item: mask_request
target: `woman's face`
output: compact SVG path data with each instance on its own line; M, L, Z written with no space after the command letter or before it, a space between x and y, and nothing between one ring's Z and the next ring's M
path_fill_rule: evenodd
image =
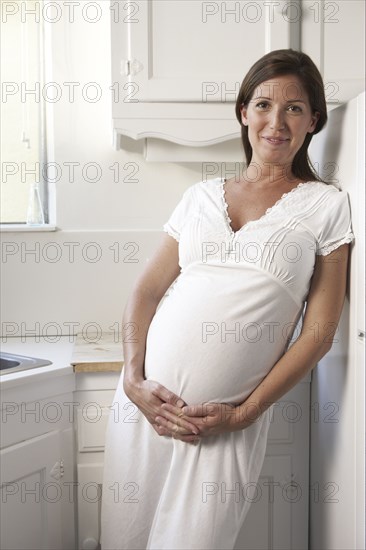
M313 115L307 94L297 76L293 75L284 75L276 77L262 83L256 88L248 105L241 107L242 123L248 126L248 137L253 150L252 162L282 165L291 165L293 158L302 145L307 134L314 131L319 115L318 111Z

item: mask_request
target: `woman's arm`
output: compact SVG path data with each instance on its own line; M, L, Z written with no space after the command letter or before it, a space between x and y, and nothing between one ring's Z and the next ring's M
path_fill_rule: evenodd
M124 311L122 324L124 332L123 342L124 360L124 384L128 390L128 385L144 380L144 363L147 333L153 317L162 298L169 287L179 275L180 270L178 262L178 243L171 236L164 234L160 244L136 281ZM132 331L133 336L129 337Z
M166 291L180 273L180 269L178 261L178 242L168 234L164 234L161 243L137 280L125 308L122 322L123 334L124 370L123 386L126 394L138 407L152 425L159 435L171 435L170 432L155 423L155 418L164 402L173 404L179 407L185 404L182 399L156 381L147 381L144 376L144 364L146 348L146 339L149 327L159 304ZM182 424L187 432L192 435L181 437L186 441L193 441L192 433L199 433L194 425L185 420Z
M269 373L241 405L231 408L223 404L208 404L184 407L182 410L184 414L182 418L190 420L199 428L202 436L212 435L226 431L234 431L244 429L254 422L269 406L276 402L305 376L331 348L334 334L337 328L343 306L346 291L349 244L345 244L326 256L317 256L313 275L307 301L307 305L301 334L296 341L274 366ZM171 430L176 419L177 410L173 406L163 405L165 419L159 419L161 425Z
M272 404L276 402L312 370L323 356L332 348L333 338L337 328L343 307L346 291L349 244L345 244L326 256L317 256L315 268L307 301L307 305L301 333L298 339L282 357L247 399L239 408L245 423L245 417L250 418L252 422Z

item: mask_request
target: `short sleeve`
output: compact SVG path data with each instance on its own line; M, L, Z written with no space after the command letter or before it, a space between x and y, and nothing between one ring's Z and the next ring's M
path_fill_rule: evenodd
M354 240L354 236L352 229L351 215L348 196L347 192L338 190L330 193L327 201L322 210L319 227L316 251L316 255L327 255L343 244L349 243Z
M167 222L163 226L163 230L173 237L179 242L182 229L188 218L194 206L194 189L195 185L192 185L186 189L178 203L171 214Z

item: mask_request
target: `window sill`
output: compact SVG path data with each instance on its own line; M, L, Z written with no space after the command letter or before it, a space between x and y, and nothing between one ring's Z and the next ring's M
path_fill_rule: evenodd
M47 224L36 226L29 225L25 224L18 224L14 223L14 224L9 223L9 224L3 223L5 224L0 224L0 232L47 232L56 231L57 229L56 225Z

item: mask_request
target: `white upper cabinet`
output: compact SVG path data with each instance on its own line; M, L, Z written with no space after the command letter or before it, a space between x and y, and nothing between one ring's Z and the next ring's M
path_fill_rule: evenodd
M290 9L287 19L282 15L283 3L270 1L260 2L237 1L233 2L218 2L194 0L151 0L125 3L127 14L125 21L129 38L129 58L121 60L121 76L136 85L136 96L139 101L157 102L166 101L180 102L235 101L241 81L249 67L260 57L272 49L290 47Z
M311 57L320 69L324 80L327 103L336 105L347 101L357 96L365 90L365 43L364 38L365 0L340 0L336 1L314 0L302 0L302 29L301 49Z
M146 143L145 154L160 151L156 140L165 140L175 144L195 147L214 146L225 141L240 138L240 127L235 115L235 103L242 79L255 61L272 50L286 48L301 49L311 56L324 75L328 103L344 102L363 90L363 26L364 0L347 1L303 0L210 1L196 0L112 0L110 7L112 31L112 89L114 126L117 148L120 143L118 136L127 136L134 139L149 138L153 147Z
M274 49L293 47L299 48L300 24L298 2L270 1L251 2L245 1L222 2L194 0L111 1L112 46L113 108L114 127L117 133L137 139L145 137L164 139L182 145L205 146L240 137L240 126L235 117L234 105L241 82L251 65L264 54Z

